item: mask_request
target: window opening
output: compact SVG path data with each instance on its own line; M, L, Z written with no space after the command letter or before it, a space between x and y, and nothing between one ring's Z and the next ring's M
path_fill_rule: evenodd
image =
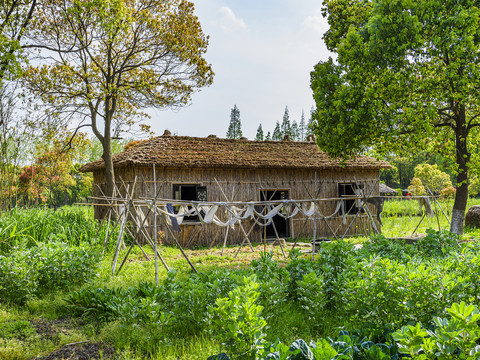
M201 186L197 184L173 184L173 197L175 200L192 201L207 201L207 190L206 186ZM199 218L198 215L194 215L190 216L185 216L183 220L184 224L186 222L194 223L192 222L199 222ZM176 214L180 209L180 205L173 207ZM190 211L192 207L187 205L187 211Z
M363 212L362 204L362 200L358 199L347 199L350 197L359 196L363 196L363 192L364 186L362 185L358 185L354 183L347 183L343 184L338 184L338 193L339 197L345 197L344 204L344 210L341 211L341 215L355 215L358 211Z

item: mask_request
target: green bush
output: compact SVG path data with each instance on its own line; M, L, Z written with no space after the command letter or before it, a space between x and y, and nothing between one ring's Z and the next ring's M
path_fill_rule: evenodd
M416 359L478 359L480 356L480 346L477 344L480 339L480 328L478 324L480 320L480 314L477 306L471 305L467 305L463 302L459 304L455 303L447 310L451 319L436 317L434 320L435 328L432 330L427 330L422 328L420 323L403 327L392 335L395 341L397 341L400 353L405 354Z
M213 308L213 312L215 313L213 333L217 335L224 347L233 359L237 360L254 360L260 352L265 341L265 336L264 329L267 324L263 317L260 316L263 307L255 304L260 294L257 290L259 286L253 278L245 278L242 285L229 292L228 297L217 299Z
M330 243L326 243L319 247L315 265L323 276L324 288L326 299L325 307L332 313L337 313L342 308L345 301L345 287L351 272L355 273L355 269L360 258L352 244L346 241L333 241Z
M301 258L293 257L286 267L289 274L288 282L286 292L289 299L294 300L298 300L299 296L298 289L298 283L302 280L304 275L313 271L314 271L314 265L310 259Z
M33 247L27 250L16 248L6 256L0 255L0 301L22 304L34 296L43 295L56 290L67 290L84 283L93 277L99 264L99 257L89 249L80 247L70 247L65 244L51 243Z
M94 277L100 262L99 254L87 247L73 246L62 243L52 243L48 244L42 244L35 248L29 251L34 263L38 270L38 293L43 294L56 290L68 290L75 286L83 284Z
M118 288L109 289L105 287L106 288L85 289L70 292L66 298L65 297L66 307L70 313L78 316L82 316L87 321L103 322L112 320L118 318L120 312L119 308L121 303L127 298L135 296L135 292L131 289L126 290Z
M306 316L306 318L311 326L318 329L323 325L325 317L325 306L327 302L324 286L325 286L323 276L318 274L314 270L312 272L305 274L302 279L298 284L298 292L299 296L298 301Z
M407 244L403 241L397 241L391 240L387 238L381 234L379 234L372 237L367 241L363 245L361 251L363 255L367 258L371 255L398 261L404 263L408 262L411 258L411 257L415 255L416 251L415 247Z
M451 251L459 249L459 236L446 230L436 231L432 229L426 229L427 234L424 238L420 238L416 244L417 251L424 257L443 257L449 254Z
M260 296L259 297L258 302L264 309L263 315L267 322L273 324L281 319L287 303L287 297L286 297L289 280L289 274L287 270L279 266L278 262L273 260L273 252L268 253L262 253L259 259L251 262L252 269L258 280Z
M11 255L5 256L0 255L0 301L4 302L13 303L21 305L36 295L38 288L38 269L32 261L30 257L31 253L18 250L14 250Z

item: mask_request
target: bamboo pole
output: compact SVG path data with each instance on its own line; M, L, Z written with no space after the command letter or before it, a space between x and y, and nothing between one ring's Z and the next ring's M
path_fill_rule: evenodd
M317 211L316 206L316 199L313 199L314 203L314 215L313 213L314 219L313 230L312 249L312 259L313 261L315 257L316 245L316 215ZM314 186L314 192L316 198L317 192L317 174L316 171L314 177L315 181Z
M157 238L158 234L157 230L157 209L156 198L155 196L153 200L154 214L154 249L155 257L154 255L155 263L155 283L158 288L158 264L157 251L158 253L157 246ZM153 193L156 194L156 178L155 163L153 163L153 185L154 189Z
M183 250L183 249L179 243L168 225L167 225L165 220L163 216L161 216L162 222L163 220L164 225L169 231L171 235L181 252L184 257L187 261L188 263L195 273L198 273L198 271L195 267L191 262L188 257Z
M437 200L433 193L428 187L427 185L426 187L427 189L431 195L434 200L437 205L438 203L438 205L447 221L449 225L450 227L451 225L450 221L449 219L445 213L443 209Z

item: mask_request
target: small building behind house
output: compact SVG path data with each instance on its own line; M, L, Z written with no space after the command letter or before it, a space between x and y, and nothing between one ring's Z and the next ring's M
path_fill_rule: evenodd
M398 191L390 187L383 183L380 183L379 186L380 195L383 196L396 196L398 195Z

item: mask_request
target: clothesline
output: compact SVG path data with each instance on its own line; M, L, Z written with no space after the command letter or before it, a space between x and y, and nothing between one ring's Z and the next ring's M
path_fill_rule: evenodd
M173 207L173 203L161 204L157 204L157 213L163 216L170 226L174 220L180 226L186 217L197 216L200 223L207 224L215 224L221 227L232 227L236 224L244 220L250 219L260 226L267 226L271 224L274 217L279 216L285 219L293 218L299 213L311 220L316 213L317 218L322 218L329 219L335 216L340 210L345 221L345 206L344 199L340 199L336 205L335 211L329 215L324 215L316 205L314 201L307 202L303 201L299 203L293 200L289 200L270 202L262 202L262 207L256 202L248 202L240 206L225 202L211 204L207 203L191 202L185 203L184 201L179 205L176 213L172 211ZM227 220L223 222L220 218L219 212L227 215ZM146 206L153 210L153 203L149 202L145 202Z
M354 195L350 195L337 198L329 198L296 200L290 199L264 201L232 202L205 202L189 200L155 199L143 197L131 200L135 206L145 206L154 212L153 202L156 201L156 208L157 214L163 216L169 227L174 223L175 227L182 224L186 217L196 216L201 224L214 224L221 227L232 227L245 220L250 219L260 226L267 226L271 225L274 217L279 216L285 219L293 218L300 213L308 219L331 219L339 213L345 225L346 221L346 215L350 209L346 209L346 201L355 200L355 207L360 208L371 199L378 199L382 196L365 196L361 193ZM335 210L329 216L322 213L321 208L317 202L336 201ZM89 197L93 200L108 200L111 206L113 202L118 202L120 207L125 198ZM429 204L428 196L413 196L407 198L422 200Z

